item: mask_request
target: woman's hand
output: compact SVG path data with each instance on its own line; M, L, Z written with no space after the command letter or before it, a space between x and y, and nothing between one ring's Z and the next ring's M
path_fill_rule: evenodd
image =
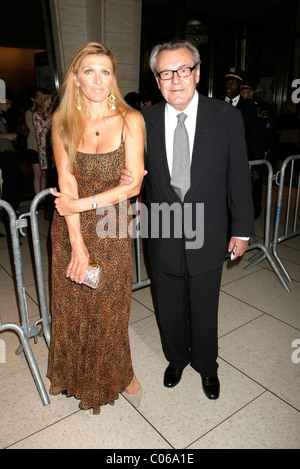
M89 254L87 249L83 241L78 241L72 245L71 260L67 268L66 275L71 280L77 283L82 283L86 269L87 269L89 261Z
M74 202L77 200L73 197L69 195L64 193L58 192L51 188L50 191L53 196L56 197L55 202L55 206L60 216L68 216L73 215L77 213Z

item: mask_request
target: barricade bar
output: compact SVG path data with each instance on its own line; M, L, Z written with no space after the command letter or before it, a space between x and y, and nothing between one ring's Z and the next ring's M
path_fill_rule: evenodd
M32 235L33 248L38 287L39 301L41 312L42 324L43 330L43 334L48 347L50 346L50 329L51 317L48 309L45 288L45 287L42 258L40 245L40 241L38 225L37 210L38 205L46 196L51 195L50 189L46 189L35 196L31 204L30 209L30 216ZM54 190L58 190L55 187Z
M132 287L132 291L139 290L137 289L143 288L151 284L151 280L149 277L145 279L141 280L141 258L140 254L141 240L140 232L141 232L140 228L141 216L139 208L141 201L141 196L138 196L134 204L134 211L136 227L137 237L135 241L136 266L137 281L133 283Z
M299 214L300 172L300 167L297 176L294 166L296 161L300 161L300 155L291 155L284 160L282 164L281 169L276 176L276 182L279 186L277 198L275 222L274 229L273 240L271 244L273 255L286 278L291 284L292 279L285 266L277 251L277 245L286 240L300 235L300 229L297 230L297 223ZM285 182L287 182L288 191L287 198L287 204L285 212L285 219L284 234L279 237L279 229L281 216L283 207L282 207ZM295 190L296 194L295 201L295 206L291 208L291 201L293 186L293 177L295 174ZM294 211L294 216L291 230L289 232L289 218L293 209ZM286 181L286 171L289 164L291 165L290 168L289 180ZM296 180L298 175L298 181Z

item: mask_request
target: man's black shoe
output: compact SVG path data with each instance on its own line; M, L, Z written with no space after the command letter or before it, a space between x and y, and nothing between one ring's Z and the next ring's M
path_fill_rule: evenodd
M215 400L219 398L220 389L220 385L218 377L202 377L202 387L205 395L210 399Z
M175 386L180 382L182 375L183 370L174 368L169 365L165 371L164 378L164 386L170 388Z

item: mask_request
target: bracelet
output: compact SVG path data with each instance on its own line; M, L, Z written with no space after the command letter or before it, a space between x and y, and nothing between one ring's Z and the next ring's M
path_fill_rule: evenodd
M92 199L93 200L92 205L93 209L95 209L96 210L98 206L95 198L95 194L94 196L93 194Z

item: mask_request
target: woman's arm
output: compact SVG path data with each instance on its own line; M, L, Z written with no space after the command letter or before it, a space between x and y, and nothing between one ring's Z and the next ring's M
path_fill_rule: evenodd
M85 271L88 265L89 255L81 234L79 213L71 215L65 216L69 237L70 244L72 249L70 262L66 272L66 275L76 282L80 283L83 279ZM61 191L68 195L71 200L78 199L78 190L76 178L70 173L69 166L68 156L65 150L61 139L57 130L57 117L55 113L52 119L52 146L58 177L58 184Z
M98 207L104 207L110 204L116 204L125 198L130 198L139 194L144 174L144 123L143 118L140 113L128 111L127 116L128 124L125 126L123 135L125 140L125 165L132 175L132 181L126 185L119 185L102 193L95 194L95 199ZM53 195L57 197L56 202L56 207L59 213L64 216L79 213L93 209L93 200L92 196L80 199L76 196L68 197L73 194L64 190L60 185L60 193L53 191Z

